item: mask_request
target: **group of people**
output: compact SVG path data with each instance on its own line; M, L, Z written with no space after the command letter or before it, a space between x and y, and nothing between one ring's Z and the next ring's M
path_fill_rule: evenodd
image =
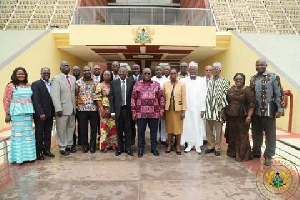
M155 156L160 156L157 147L158 140L166 146L165 153L170 153L172 149L172 142L175 142L175 153L181 156L181 146L186 145L184 152L188 153L194 148L200 155L203 142L207 140L206 154L213 153L217 156L221 154L222 126L226 120L225 138L228 144L227 155L238 161L246 161L255 158L260 158L264 131L266 136L266 148L264 154L266 165L271 165L271 157L275 155L276 143L276 119L283 114L283 93L279 78L276 74L266 71L267 64L264 59L260 59L255 62L257 74L250 78L250 86L245 86L246 76L242 73L238 73L233 77L234 85L230 87L229 81L220 75L222 67L221 63L216 62L211 66L205 66L205 77L198 76L198 64L194 62L188 63L184 62L180 63L180 71L169 66L155 66L155 76L151 76L151 71L148 67L141 71L139 64L132 65L133 76L128 76L128 71L126 67L121 67L118 61L112 62L112 71L106 69L101 73L100 66L96 65L92 68L87 65L82 68L82 78L78 66L73 66L73 76L69 75L70 67L68 61L61 61L60 66L60 74L55 76L50 82L50 69L45 67L41 69L41 78L30 85L28 81L28 75L25 68L19 67L14 70L10 82L6 87L4 97L5 122L11 122L12 129L10 162L22 163L28 161L43 160L45 156L56 156L50 151L51 143L51 133L54 117L56 122L57 136L60 154L66 156L76 152L76 144L80 145L84 153L96 153L97 132L99 136L99 149L105 153L110 150L115 151L115 155L119 157L123 152L133 157L133 152L131 146L135 144L136 130L137 124L138 146L138 157L142 157L144 153L146 126L150 128L151 153ZM249 140L249 128L252 121L253 148L252 152ZM75 130L76 119L78 124L76 137ZM34 120L35 131L33 131L32 120Z

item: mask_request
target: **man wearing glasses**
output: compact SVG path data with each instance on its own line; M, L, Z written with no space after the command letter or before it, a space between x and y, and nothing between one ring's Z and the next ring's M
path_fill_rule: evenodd
M283 115L283 111L284 103L283 98L284 96L280 81L280 77L275 74L267 71L266 72L267 64L265 59L260 59L256 61L256 68L257 74L251 77L250 83L250 87L255 91L256 101L256 105L254 113L252 117L252 128L253 146L253 150L252 154L254 158L261 158L261 148L263 141L263 131L265 132L266 142L265 140L266 148L264 153L265 163L266 166L270 166L272 163L271 158L275 155L276 143L276 119Z
M155 156L159 156L159 153L157 149L157 134L158 124L159 118L163 116L164 112L165 101L163 93L159 83L151 80L151 71L149 68L145 68L142 73L143 77L143 81L137 82L134 86L131 98L131 107L133 120L137 120L138 132L138 157L142 157L144 152L145 132L148 123L150 130L151 148L151 152Z

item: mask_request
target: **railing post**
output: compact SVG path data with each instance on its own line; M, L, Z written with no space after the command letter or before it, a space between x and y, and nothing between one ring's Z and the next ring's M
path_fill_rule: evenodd
M5 164L9 163L8 158L8 152L7 147L8 149L7 145L7 141L5 139L3 142L3 147L4 159L4 163L7 163Z

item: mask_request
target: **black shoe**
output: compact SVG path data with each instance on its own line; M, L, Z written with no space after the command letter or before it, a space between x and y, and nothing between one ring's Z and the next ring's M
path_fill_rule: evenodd
M121 155L122 152L120 151L116 151L115 156L117 156Z
M44 160L44 157L42 153L38 153L37 156L36 160Z
M60 150L60 154L64 156L66 156L70 154L68 151L64 150Z
M165 141L161 141L161 143L163 146L167 146L167 142Z
M205 152L205 154L214 153L215 150L213 149L206 149Z
M70 153L75 153L76 151L77 150L73 147L69 148L66 148L66 151Z
M172 151L169 151L165 150L165 153L170 153Z
M87 153L89 150L87 146L83 147L83 153Z
M221 151L218 150L214 151L215 156L220 156L220 152Z
M209 142L207 140L203 140L203 145L205 145Z
M178 155L181 155L181 151L176 151L177 156Z
M143 155L143 150L139 150L138 153L138 157L142 157Z
M261 152L256 152L252 151L252 157L255 158L261 158Z
M90 148L90 153L95 153L96 149L95 151L95 148Z
M54 154L49 151L45 151L44 150L43 155L50 157L55 157L55 154Z
M131 156L133 156L133 152L131 151L127 151L127 154Z
M159 154L158 150L151 150L151 153L155 156L159 156Z

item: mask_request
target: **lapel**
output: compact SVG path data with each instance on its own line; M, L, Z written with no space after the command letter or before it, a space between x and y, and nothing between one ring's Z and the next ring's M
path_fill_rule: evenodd
M127 77L126 82L126 95L129 94L129 89L131 85L130 86L130 81Z
M72 88L71 89L64 74L62 72L60 76L61 76L61 79L63 80L64 83L67 85L68 88L71 90ZM71 83L71 79L70 79L70 83ZM72 84L71 84L71 87L72 87ZM70 78L70 77L69 77Z

